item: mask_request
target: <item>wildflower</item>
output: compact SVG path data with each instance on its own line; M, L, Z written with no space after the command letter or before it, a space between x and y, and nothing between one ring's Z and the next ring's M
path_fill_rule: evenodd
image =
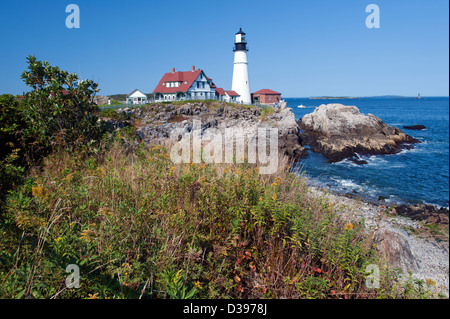
M275 182L271 184L271 186L275 186L279 185Z
M88 299L99 299L98 294L99 293L94 293L96 294L88 294Z
M202 286L201 286L199 281L198 280L195 284L196 287L200 289L202 289Z
M39 198L43 198L47 196L48 194L48 192L38 181L37 186L33 187L32 188L32 195Z
M426 278L426 283L428 286L432 286L434 287L436 286L436 282L432 279L428 278L427 280Z
M70 182L72 179L76 172L71 172L73 173L68 174L63 180Z
M263 198L261 197L260 196L259 201L263 201Z
M272 197L273 200L275 201L277 198L276 192Z
M345 229L347 231L349 231L353 229L353 225L351 223L347 223L349 224L346 224Z
M94 232L90 230L86 229L81 232L80 240L81 239L83 239L87 241L91 241L92 240L91 236L92 236Z
M57 237L59 238L55 239L56 244L60 244L59 243L62 239L62 237Z
M172 176L175 169L174 165L173 167L171 167L169 174L169 176Z
M314 272L321 273L322 271L320 268L316 268L314 267L312 268Z

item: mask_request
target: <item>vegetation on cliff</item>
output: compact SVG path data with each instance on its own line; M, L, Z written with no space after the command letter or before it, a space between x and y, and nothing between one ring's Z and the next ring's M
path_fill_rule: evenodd
M274 175L260 175L257 166L248 164L173 164L169 157L169 151L160 145L147 146L137 140L132 129L126 128L109 131L96 120L96 111L87 97L94 93L96 86L91 84L75 89L68 84L75 77L30 58L30 73L23 74L32 89L24 103L19 105L9 96L1 97L1 155L2 190L6 195L1 201L0 224L0 297L7 298L337 298L429 297L424 288L433 282L401 287L394 279L395 273L384 268L370 237L356 221L340 219L334 207L324 197L316 198L306 196L307 183L283 165ZM376 264L381 268L380 288L373 290L366 286L366 266ZM67 265L76 265L80 270L80 288L67 288ZM36 108L45 105L45 117ZM59 93L65 88L70 94Z

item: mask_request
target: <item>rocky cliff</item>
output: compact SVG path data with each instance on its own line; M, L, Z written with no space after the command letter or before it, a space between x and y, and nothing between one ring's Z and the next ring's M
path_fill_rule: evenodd
M259 129L276 129L278 136L278 154L287 156L289 160L295 161L308 154L300 142L299 133L299 128L291 109L282 104L280 108L262 110L257 107L215 101L213 102L200 102L180 104L152 104L143 108L131 109L120 109L116 112L122 112L130 116L141 139L147 143L155 143L178 142L185 134L189 134L196 130L200 132L200 138L208 139L206 135L212 132L216 132L224 136L226 129L235 129L239 134L238 138L250 137Z
M400 152L402 148L411 147L409 144L418 143L419 141L406 134L399 129L388 125L379 118L371 114L366 115L362 114L356 106L350 106L339 104L323 104L314 110L314 112L307 114L302 118L300 126L302 139L304 144L310 145L312 151L321 153L332 162L336 162L348 158L353 158L357 154L361 155L366 154L392 154Z

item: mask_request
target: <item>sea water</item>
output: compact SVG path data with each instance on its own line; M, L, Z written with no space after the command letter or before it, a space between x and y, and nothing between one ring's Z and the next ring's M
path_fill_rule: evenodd
M376 202L381 200L387 204L400 203L428 203L444 207L449 207L449 97L423 97L419 99L415 98L391 97L377 97L376 98L334 99L286 98L287 106L291 108L298 119L311 112L321 104L338 103L346 105L355 105L364 115L370 113L376 116L389 125L397 127L407 134L421 141L420 145L415 143L412 150L403 150L398 154L384 155L360 156L368 163L363 165L346 160L331 164L322 155L308 150L308 157L300 160L295 167L309 178L311 185L325 187L335 192L353 194L364 199ZM410 130L402 126L416 125L425 125L425 130Z

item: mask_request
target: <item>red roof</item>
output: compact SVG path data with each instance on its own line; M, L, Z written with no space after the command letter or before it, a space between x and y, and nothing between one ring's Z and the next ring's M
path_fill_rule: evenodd
M252 94L257 94L274 95L281 95L281 93L268 89L264 89L257 91Z
M202 70L198 69L194 71L182 71L165 73L161 80L159 82L153 93L168 93L187 92L197 78L201 74ZM166 82L182 82L178 87L166 87ZM165 83L165 85L162 84Z
M230 90L226 90L228 91L224 91L230 96L241 96L239 94L234 91Z
M220 96L225 95L225 92L223 88L216 88L215 90L217 94L222 95Z

